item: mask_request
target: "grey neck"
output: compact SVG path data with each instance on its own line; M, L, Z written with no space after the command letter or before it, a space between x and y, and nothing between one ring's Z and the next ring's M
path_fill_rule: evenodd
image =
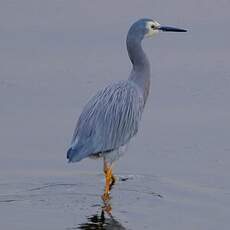
M146 100L149 92L150 78L150 65L147 57L143 50L141 43L143 38L144 37L139 37L129 33L128 34L126 42L127 46L128 54L133 65L133 67L129 77L129 81L130 80L136 83L140 88L143 94L145 102Z

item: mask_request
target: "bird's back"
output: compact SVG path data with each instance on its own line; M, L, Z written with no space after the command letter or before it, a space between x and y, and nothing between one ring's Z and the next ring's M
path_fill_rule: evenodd
M77 123L72 140L70 149L68 150L67 157L70 162L78 161L84 158L97 153L105 153L116 149L126 144L137 132L142 113L144 106L144 100L140 88L133 82L129 80L123 81L108 86L99 92L87 103L82 112Z

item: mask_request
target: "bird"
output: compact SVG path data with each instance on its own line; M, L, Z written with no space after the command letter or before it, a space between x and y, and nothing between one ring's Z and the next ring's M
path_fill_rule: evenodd
M105 185L103 199L107 201L110 197L110 191L116 180L116 178L113 173L113 168L114 162L118 160L124 153L127 145L133 137L137 134L144 108L149 94L151 73L150 67L150 63L142 47L142 41L144 38L153 37L161 31L166 32L187 32L187 30L168 26L161 26L157 21L143 17L132 24L127 34L126 43L128 55L132 64L132 68L129 77L125 80L113 83L98 91L88 102L84 107L82 112L78 120L75 128L70 146L67 151L67 156L68 162L78 162L85 158L102 158L104 165Z

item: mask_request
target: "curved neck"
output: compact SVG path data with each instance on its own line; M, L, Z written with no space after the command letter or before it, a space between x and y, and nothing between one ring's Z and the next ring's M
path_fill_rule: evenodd
M133 36L132 34L128 33L127 39L126 42L127 46L128 54L133 65L133 68L130 74L129 79L130 80L136 83L136 84L140 89L143 95L145 103L146 101L149 93L150 79L150 65L147 57L142 48L141 43L143 37Z
M150 65L147 57L144 51L143 50L141 43L143 38L141 37L136 36L129 33L128 32L126 43L129 57L133 65L133 70L136 71L150 71Z

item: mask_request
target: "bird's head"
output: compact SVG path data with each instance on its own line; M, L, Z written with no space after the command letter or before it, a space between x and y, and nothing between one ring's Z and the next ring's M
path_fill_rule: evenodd
M161 26L157 21L150 19L141 19L137 21L130 27L130 28L129 32L135 36L139 36L142 40L145 37L152 37L160 31L167 32L187 32L187 30L169 26Z

